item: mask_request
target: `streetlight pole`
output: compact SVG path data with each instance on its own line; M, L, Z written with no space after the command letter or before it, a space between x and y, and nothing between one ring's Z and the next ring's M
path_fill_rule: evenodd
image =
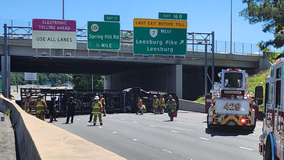
M64 0L63 0L62 11L62 18L64 21Z
M231 4L231 12L230 25L230 54L232 54L232 0L230 0Z

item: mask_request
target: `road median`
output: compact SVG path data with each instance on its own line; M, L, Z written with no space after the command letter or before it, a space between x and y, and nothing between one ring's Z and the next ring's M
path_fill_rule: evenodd
M179 110L193 111L196 112L205 113L205 104L200 103L187 100L181 99L179 99Z
M18 149L18 159L25 159L29 160L33 159L54 160L60 160L64 159L73 160L95 159L106 160L121 160L126 159L117 155L80 137L62 129L40 120L33 116L26 113L14 102L0 95L0 111L11 109L11 121L14 126L15 132L16 141Z

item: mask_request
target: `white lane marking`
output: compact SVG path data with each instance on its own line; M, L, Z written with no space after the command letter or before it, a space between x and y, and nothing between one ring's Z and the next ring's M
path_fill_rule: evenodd
M101 126L97 127L101 129L102 127Z
M121 118L119 119L123 120L125 119Z
M172 130L170 131L174 133L180 133L178 131Z
M138 123L139 122L133 121L134 123Z
M253 149L248 148L244 147L240 147L238 148L247 150L252 151Z
M170 153L174 153L165 149L162 149L162 151Z
M133 139L133 141L140 141L137 139Z
M199 139L206 140L210 140L208 139L203 137L199 137Z
M111 132L115 134L118 132Z
M155 128L157 126L151 125L149 126Z
M111 114L109 117L113 117Z
M79 120L81 119L76 119Z

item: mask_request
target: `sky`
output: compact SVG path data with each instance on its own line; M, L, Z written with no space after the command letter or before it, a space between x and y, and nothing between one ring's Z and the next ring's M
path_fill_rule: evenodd
M158 12L185 13L189 16L187 20L188 25L187 30L189 32L215 32L215 39L219 41L230 41L230 11L231 0L140 0L142 1L134 0L64 0L64 18L67 20L76 20L78 28L86 27L87 21L103 21L104 15L107 14L120 15L120 19L121 29L133 29L133 22L134 18L158 19ZM28 26L29 22L31 23L33 18L46 19L62 19L62 0L0 0L0 23L3 27L4 23L11 26L11 20L13 20L13 25ZM232 0L233 10L233 42L251 43L255 44L261 41L266 41L273 38L273 33L262 33L262 24L250 25L248 21L239 16L239 12L247 6L240 0ZM0 32L1 34L3 31L2 26Z

